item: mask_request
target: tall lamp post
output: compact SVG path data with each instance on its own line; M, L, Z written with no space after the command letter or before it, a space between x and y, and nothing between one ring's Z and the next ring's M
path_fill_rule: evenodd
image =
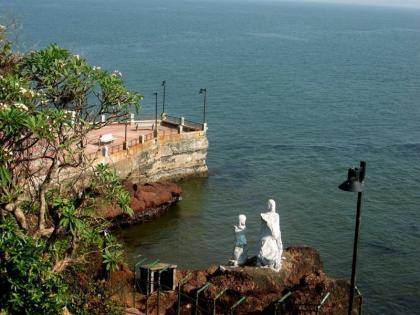
M158 128L157 123L157 114L158 110L157 107L158 97L158 93L156 92L152 93L155 95L155 127L154 134L155 132L155 137L157 137L157 132Z
M207 90L206 88L202 88L199 90L199 94L204 94L203 115L203 123L206 123L206 102L207 94Z
M364 181L366 170L366 162L361 160L359 168L348 168L348 176L346 181L339 185L339 189L350 192L358 192L357 204L356 221L354 239L353 250L352 269L350 289L350 294L348 311L348 315L352 315L355 285L357 258L359 232L361 211L362 195L364 185Z
M161 86L162 84L163 90L163 99L162 103L163 105L162 114L165 113L165 105L166 89L166 80L163 80Z

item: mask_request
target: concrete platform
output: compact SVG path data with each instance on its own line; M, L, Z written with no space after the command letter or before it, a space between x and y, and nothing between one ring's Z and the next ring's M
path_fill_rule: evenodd
M87 141L86 154L91 154L95 153L100 150L103 145L99 140L102 135L107 134L112 134L114 140L111 142L106 144L109 148L118 146L118 145L122 146L125 139L125 124L112 124L103 127L97 130L90 131L87 137ZM153 129L154 121L140 121L136 128L136 123L127 125L127 141L130 146L130 141L134 141L138 140L141 135L148 135L153 136ZM158 125L158 133L167 132L175 133L178 132L176 126L166 126Z

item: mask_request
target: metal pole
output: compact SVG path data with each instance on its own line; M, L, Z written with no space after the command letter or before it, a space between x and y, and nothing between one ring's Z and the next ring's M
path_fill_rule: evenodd
M147 315L148 313L148 297L150 296L146 295L145 310L145 314Z
M210 286L210 283L206 283L205 285L198 290L196 294L195 309L195 315L198 315L198 306L199 294Z
M317 307L316 315L317 313L318 315L321 308L327 299L329 298L330 294L328 291L327 293L323 298L320 303Z
M284 303L288 297L289 298L292 294L292 292L290 291L286 293L281 299L276 302L275 307L274 315L277 315L278 306Z
M229 314L234 315L234 311L236 307L240 305L246 298L247 297L243 297L235 303L231 308L231 313Z
M158 282L157 299L157 315L161 314L160 313L160 299L161 283L161 274L159 271L158 276Z
M143 263L148 259L146 258L144 258L142 259L134 265L134 276L133 297L133 306L135 309L135 294L137 290L136 283L137 285L136 273L137 275L137 266L142 264Z
M357 264L357 258L358 244L359 234L360 220L361 210L362 196L362 192L358 192L357 206L356 221L354 240L353 254L352 265L351 284L350 287L350 297L349 302L348 315L352 314L353 307L353 303L355 287L356 270Z
M217 294L213 301L213 315L216 315L216 302L227 290L227 288L223 289L219 294Z
M125 125L125 137L124 144L125 142L124 147L123 149L126 150L128 149L127 140L127 128L128 130L127 124L128 126L127 122L126 120Z
M208 90L204 89L204 112L203 123L206 123L206 103L207 95L207 91Z
M157 295L158 293L157 300L157 315L161 314L160 313L160 300L161 284L161 274L169 269L169 267L166 267L158 272L158 288Z
M165 105L166 89L166 80L164 80L162 81L163 91L163 108L162 113L165 113Z
M181 286L179 282L177 286L178 296L178 300L177 311L177 315L180 315L181 299Z
M155 138L157 135L157 109L158 93L156 92L154 93L155 97Z
M178 281L178 286L177 284L178 292L178 299L177 314L180 315L181 299L181 287L184 283L191 275L192 273L190 272L183 278Z
M155 261L149 264L148 267L147 271L146 288L146 296L145 311L146 315L148 314L148 303L149 293L150 275L151 267L152 267L158 263L159 261L160 260L155 260ZM151 286L150 289L151 291Z

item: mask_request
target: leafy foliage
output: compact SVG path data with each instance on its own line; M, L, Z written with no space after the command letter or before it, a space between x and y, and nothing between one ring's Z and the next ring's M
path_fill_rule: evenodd
M96 251L109 271L116 270L122 258L122 248L113 236L104 237L102 232L108 228L108 223L92 215L91 210L95 205L95 199L101 195L117 204L126 213L131 215L130 196L123 188L115 172L105 165L93 166L85 154L87 134L91 131L124 117L130 107L139 108L142 96L127 89L118 71L110 72L89 65L86 60L56 45L22 55L13 52L11 44L5 36L5 29L0 26L0 289L0 308L12 314L59 314L65 304L74 300L74 296L69 296L60 273L70 265L84 265L89 254ZM61 174L73 174L64 181L60 181ZM108 119L103 123L98 117L107 114ZM89 194L85 188L89 181L92 186ZM94 179L86 181L87 176Z
M110 202L115 204L115 200L117 204L123 211L123 212L131 216L133 215L133 211L130 207L130 195L124 188L121 184L121 182L117 175L115 171L105 164L98 164L95 171L96 175L91 185L92 188L97 194L102 195Z
M46 251L46 245L45 241L35 239L23 233L16 233L17 227L15 223L8 217L4 222L0 224L0 286L1 290L0 299L0 304L8 314L60 314L66 302L66 286L61 276L51 271L52 262Z

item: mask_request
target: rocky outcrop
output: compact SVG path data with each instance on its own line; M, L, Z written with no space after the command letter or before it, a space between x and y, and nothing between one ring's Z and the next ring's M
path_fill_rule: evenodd
M177 185L173 183L165 183L137 184L127 181L123 184L131 196L131 203L130 205L135 214L131 217L123 213L121 209L117 207L111 207L107 208L102 211L102 216L107 219L113 222L113 226L121 226L145 222L159 216L168 210L170 206L179 200L182 192L181 188Z
M283 254L283 266L281 272L276 272L268 268L261 268L255 267L256 258L249 260L247 266L238 268L226 267L211 267L206 270L193 271L189 281L182 288L185 295L189 297L183 299L181 314L190 314L194 307L194 300L197 290L207 283L212 284L200 294L199 308L206 313L212 313L213 301L216 295L226 288L226 292L218 299L216 314L230 314L230 308L242 297L247 297L235 310L235 314L274 314L276 302L288 293L293 292L282 304L277 306L277 314L347 314L349 285L349 281L334 279L325 274L319 254L312 248L304 246L300 247L288 247ZM177 297L176 292L164 292L160 298L160 309L163 314L177 314ZM148 299L148 314L156 314L156 293ZM189 271L178 272L177 279L183 278ZM356 312L359 302L357 296L354 303ZM322 306L321 301L327 296ZM139 310L145 312L144 307Z

